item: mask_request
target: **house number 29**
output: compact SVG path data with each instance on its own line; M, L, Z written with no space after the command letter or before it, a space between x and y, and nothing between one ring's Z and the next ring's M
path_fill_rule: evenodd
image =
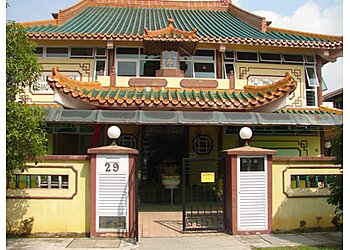
M110 171L117 172L119 170L119 166L118 162L106 162L105 165L105 172L112 172Z

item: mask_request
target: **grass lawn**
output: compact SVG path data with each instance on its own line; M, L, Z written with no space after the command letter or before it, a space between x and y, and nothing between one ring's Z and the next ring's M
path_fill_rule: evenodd
M280 247L262 248L255 248L253 249L270 250L341 250L343 249L342 246L296 246L294 247Z

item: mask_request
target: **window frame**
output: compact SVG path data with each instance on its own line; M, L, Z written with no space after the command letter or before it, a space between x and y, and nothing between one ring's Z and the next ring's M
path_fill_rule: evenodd
M196 51L213 51L213 60L203 59L199 59L194 57L196 56L194 55L190 57L191 59L192 76L193 78L206 79L215 79L217 78L216 65L216 50L214 49L199 49ZM197 76L195 69L195 64L198 63L204 63L213 64L213 77L208 78L198 77Z
M259 62L259 52L247 51L242 50L239 50L235 51L235 61L238 62ZM256 60L243 59L239 59L238 57L238 53L249 53L254 54L255 52L256 56Z
M282 55L283 63L298 64L305 64L305 62L304 55L302 54L293 54L283 53ZM289 56L288 55L292 56L292 55L296 56L300 56L302 57L302 61L290 61L285 59L285 56Z
M305 65L305 68L306 78L310 87L319 87L319 81L316 70L315 66L307 65ZM307 69L312 69L314 72L315 78L317 85L311 84L309 83L311 83L309 74Z
M93 47L86 47L82 46L78 47L72 47L74 46L70 47L69 53L69 57L72 58L94 58L95 54L95 48ZM72 49L91 49L91 55L72 55Z
M46 51L45 56L47 58L69 58L70 56L70 47L64 46L47 46L49 47L45 47L45 53ZM52 49L50 48L66 48L67 50L67 54L64 56L48 56L49 52L48 54L48 49Z
M99 77L99 72L97 72L97 64L100 60L101 61L105 63L103 73L104 71L103 76L106 76L106 72L108 67L107 66L108 60L107 60L104 58L99 58L95 60L95 65L94 76L94 80L97 80L98 75Z
M161 57L157 58L143 58L145 57L141 56L146 54L141 54L143 48L142 47L126 46L117 46L115 52L115 59L116 75L119 77L148 77L146 76L141 76L141 61L159 61L159 64L161 64ZM136 72L135 76L119 76L118 71L118 66L119 62L135 62L136 64ZM117 57L117 49L119 48L123 49L124 48L129 49L127 48L133 49L137 49L138 52L137 57L133 58L127 58ZM152 76L147 76L150 77L156 77L156 75ZM148 55L144 56L146 57ZM118 54L121 55L123 54Z
M265 52L260 52L258 53L259 61L262 62L276 62L281 63L283 62L282 55L281 53ZM262 58L262 54L268 54L275 55L279 55L280 59L279 60L269 59L264 59Z

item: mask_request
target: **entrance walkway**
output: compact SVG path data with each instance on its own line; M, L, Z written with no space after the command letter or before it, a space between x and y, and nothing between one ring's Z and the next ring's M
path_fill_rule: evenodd
M85 238L84 239L64 238L28 238L6 239L6 250L23 250L27 249L40 250L46 249L53 250L65 250L69 249L74 250L110 250L114 249L127 250L132 250L136 249L143 250L181 250L185 249L194 250L201 250L205 249L212 250L220 249L248 250L258 247L271 247L317 245L335 245L340 246L335 249L342 249L343 241L343 236L342 232L322 232L318 233L290 234L254 235L241 235L205 236L184 237L154 238L141 238L138 244L135 245L124 240L107 240L101 239L97 240ZM350 249L345 244L343 249Z
M170 237L174 237L197 236L208 236L221 235L225 235L227 234L215 231L190 231L182 232L182 211L140 211L139 214L139 238L146 238L153 237L151 238Z

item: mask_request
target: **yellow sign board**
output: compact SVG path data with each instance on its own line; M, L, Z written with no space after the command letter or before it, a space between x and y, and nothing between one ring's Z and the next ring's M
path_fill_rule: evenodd
M201 183L211 183L215 182L215 172L202 172L201 175Z

